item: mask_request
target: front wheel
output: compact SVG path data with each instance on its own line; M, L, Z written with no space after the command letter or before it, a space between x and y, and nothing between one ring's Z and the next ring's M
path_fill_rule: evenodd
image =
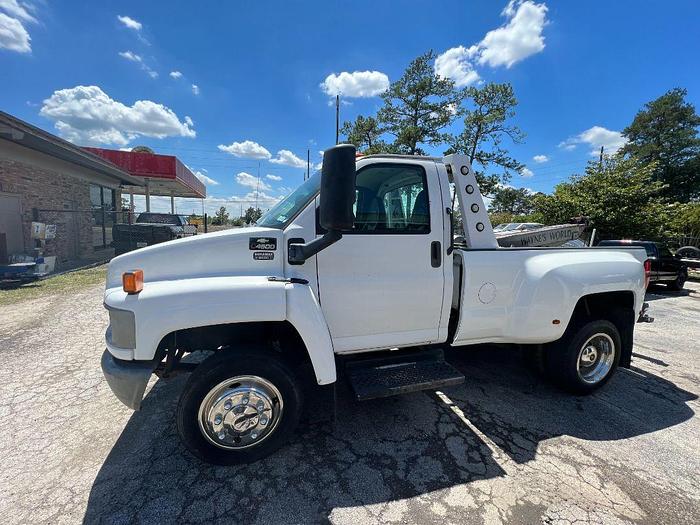
M621 350L621 340L619 332L614 324L606 320L594 320L568 332L562 339L550 345L546 354L547 370L551 379L564 389L577 394L588 394L601 387L611 378L619 363Z
M279 357L268 352L252 350L248 351L226 351L214 355L205 361L192 373L181 396L177 412L177 428L183 443L193 454L206 462L225 465L253 462L272 453L284 444L292 434L298 422L302 406L301 388L295 375Z

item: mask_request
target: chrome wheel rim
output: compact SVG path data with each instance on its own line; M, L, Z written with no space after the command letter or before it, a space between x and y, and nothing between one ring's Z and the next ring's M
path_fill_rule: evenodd
M279 390L270 382L258 376L236 376L219 383L207 393L200 405L198 416L200 429L207 440L218 447L230 450L242 449L258 445L273 433L280 420L283 409L283 401Z
M578 355L577 364L577 371L580 379L586 383L591 384L597 383L604 379L610 371L614 361L616 349L614 342L608 334L604 333L597 333L589 338L581 347Z

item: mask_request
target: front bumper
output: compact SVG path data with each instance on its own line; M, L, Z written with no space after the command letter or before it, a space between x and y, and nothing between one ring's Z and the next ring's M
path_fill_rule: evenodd
M109 386L117 398L128 407L134 410L139 410L145 389L152 374L158 364L158 360L148 361L126 361L117 359L106 349L102 355L101 364L101 368Z

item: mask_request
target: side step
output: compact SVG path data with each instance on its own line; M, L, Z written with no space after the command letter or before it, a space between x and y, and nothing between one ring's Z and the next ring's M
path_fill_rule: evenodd
M420 351L396 352L384 357L373 358L349 361L346 365L346 369L349 382L355 394L357 400L362 401L429 389L435 389L460 384L465 381L465 376L444 360L444 353L442 349L430 349Z

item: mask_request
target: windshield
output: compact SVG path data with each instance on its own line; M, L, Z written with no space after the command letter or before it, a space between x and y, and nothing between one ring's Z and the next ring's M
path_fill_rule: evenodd
M313 175L293 192L274 206L259 219L256 224L260 226L270 227L280 229L284 228L318 193L320 189L320 171Z
M499 231L512 231L518 229L520 225L520 223L508 223L502 226Z

